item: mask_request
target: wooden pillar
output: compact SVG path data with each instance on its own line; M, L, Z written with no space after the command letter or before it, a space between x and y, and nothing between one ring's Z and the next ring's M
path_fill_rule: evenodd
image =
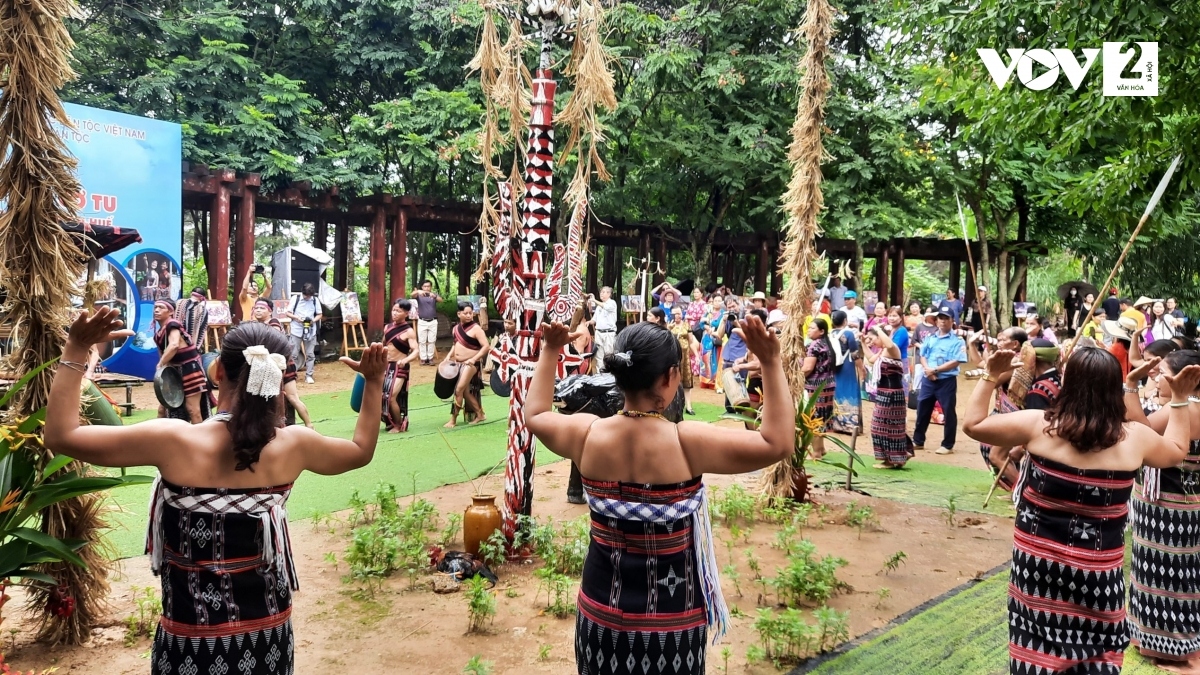
M239 211L235 250L237 254L234 266L234 281L236 291L240 293L242 282L245 278L248 271L255 263L254 255L255 247L256 200L258 187L256 175L252 185L249 175L243 187L243 194ZM233 315L236 323L251 318L242 316L241 302L233 302Z
M653 283L656 287L666 281L666 269L668 264L666 242L665 238L660 236L654 239L654 243L653 268L654 272L653 279ZM647 232L644 236L650 236ZM658 272L661 268L662 272Z
M771 284L770 295L777 297L781 297L784 289L784 278L782 269L779 262L781 259L781 253L778 242L776 242L770 261L772 271L771 276Z
M974 299L976 296L976 289L977 285L973 274L968 274L966 279L965 287L963 290L963 295L958 298L966 304L967 298ZM997 312L1001 327L1007 326L1007 316L1011 316L1011 309L1006 312L1002 307L994 306L993 311ZM951 286L955 291L957 295L958 292L958 286Z
M402 206L398 211L392 230L390 269L390 288L389 305L397 299L406 297L407 250L407 210Z
M470 279L473 269L472 265L473 257L472 243L474 238L470 235L462 234L459 237L458 282L458 293L461 295L470 295Z
M891 293L889 305L901 305L904 300L904 282L905 262L904 240L896 240L894 255L892 262L892 272Z
M957 295L961 287L961 272L963 264L961 260L956 259L949 262L948 288L953 289ZM974 275L968 274L968 279ZM973 289L972 293L969 297L973 297Z
M326 251L328 246L328 218L323 215L318 217L314 224L314 239L313 244L314 248L324 251Z
M343 216L340 222L336 223L334 251L334 286L339 290L348 290L347 278L349 233L350 225L347 218Z
M888 280L890 250L889 252L890 243L881 242L879 252L876 261L875 277L877 294L880 302L887 302L889 295L889 278ZM864 307L864 309L870 316L874 307L868 308Z
M770 267L770 253L768 241L765 237L760 237L757 258L757 265L755 279L755 291L767 292L768 275Z
M599 263L598 246L594 239L588 242L587 255L586 292L593 294L598 296L599 292L598 280L599 272Z
M736 258L736 253L732 250L728 250L724 252L724 270L722 279L722 283L730 289L735 295L741 295L741 291L736 286L735 274Z
M208 287L211 299L224 301L228 300L230 270L229 266L231 209L229 183L234 180L235 174L231 169L215 172L216 192L213 197L212 218L209 233L210 239L207 271L208 275Z
M368 297L367 330L369 339L375 339L382 333L384 322L385 302L384 304L386 264L386 211L384 205L376 205L370 230L369 249Z

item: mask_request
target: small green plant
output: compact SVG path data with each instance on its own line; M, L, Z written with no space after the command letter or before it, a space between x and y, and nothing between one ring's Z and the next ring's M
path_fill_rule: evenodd
M770 658L779 668L784 664L794 664L810 656L829 650L849 637L848 613L841 613L823 606L812 613L817 622L808 624L799 610L791 608L778 612L768 609L760 609L754 625L760 641L747 652L747 658L752 664Z
M739 609L740 608L736 605L731 605L729 608L730 618L743 618L747 615Z
M484 660L480 655L474 655L465 666L462 672L471 675L491 675L493 667L492 662Z
M475 633L484 632L486 626L490 624L496 613L497 606L495 597L489 587L489 582L481 576L477 575L464 582L463 586L468 605L468 633Z
M400 508L394 485L380 483L372 501L366 502L356 495L352 496L352 512L350 522L361 523L352 530L350 544L344 556L349 569L346 581L355 581L366 585L362 590L368 598L381 587L382 580L398 570L406 571L410 588L415 588L419 578L431 565L429 532L437 530L438 514L435 505L422 498L414 498L406 507Z
M502 530L496 528L486 540L480 543L479 548L479 554L485 564L494 569L506 562L509 542Z
M756 600L756 604L760 605L765 603L768 592L768 587L769 581L762 575L761 566L761 562L757 555L751 550L746 550L747 565L753 574L753 581L759 588L759 594Z
M721 654L723 664L721 668L722 673L728 674L729 670L729 661L731 654L731 649L727 646L722 649Z
M859 506L856 502L852 502L846 506L846 523L858 530L858 538L861 539L861 535L864 529L878 527L878 521L875 516L873 509L868 505Z
M325 561L334 567L336 571L338 564L336 553L331 551L325 553L324 558Z
M574 615L576 611L576 605L568 598L572 583L572 579L566 575L556 572L547 565L535 571L534 575L539 581L539 596L543 590L546 594L546 612L557 618L564 618Z
M779 571L779 575L770 582L776 590L780 603L790 607L795 607L806 601L820 604L826 602L833 594L845 585L836 578L837 569L848 564L845 559L828 555L822 558L816 558L816 545L807 539L802 539L795 545L793 553L788 556L786 566Z
M528 542L532 547L536 556L540 558L557 573L577 578L582 574L583 565L590 542L590 516L584 515L577 519L559 523L556 529L553 521L543 524L533 521L528 528Z
M522 595L514 588L509 588L505 590L505 596L510 599L514 599Z
M754 497L747 492L741 485L735 483L724 491L723 495L714 499L715 510L724 520L725 524L729 526L740 521L745 524L752 523L757 504Z
M731 562L722 568L721 573L722 578L730 580L734 584L737 597L744 597L740 585L740 574L737 569L736 565Z
M950 495L947 499L947 503L944 516L949 526L953 527L957 526L955 521L957 509L956 503L957 499L957 495Z
M135 606L135 613L125 618L126 631L124 638L126 646L134 646L140 637L149 637L153 635L162 611L162 603L157 591L152 585L144 587L132 587L132 595Z
M462 519L461 514L450 514L446 527L442 531L439 537L439 541L443 547L448 547L454 543L461 529Z
M896 571L900 565L904 563L907 557L906 553L902 551L898 551L892 555L884 562L884 570L885 574Z
M887 587L882 587L876 590L876 600L875 607L881 610L883 606L890 597L890 589Z
M540 644L539 647L537 660L540 662L545 662L549 660L551 652L553 645L549 644Z

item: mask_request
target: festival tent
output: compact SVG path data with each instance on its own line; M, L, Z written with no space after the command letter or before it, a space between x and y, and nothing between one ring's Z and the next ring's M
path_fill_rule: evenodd
M331 311L341 304L342 294L324 281L324 274L327 268L333 264L333 260L326 252L304 244L297 244L276 252L272 259L272 279L270 300L290 299L293 294L300 294L305 283L311 283L318 288L317 296L326 309Z

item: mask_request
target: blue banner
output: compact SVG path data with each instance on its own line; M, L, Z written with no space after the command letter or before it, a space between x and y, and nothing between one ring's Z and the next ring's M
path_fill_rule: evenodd
M182 173L181 169L182 131L177 124L71 104L63 104L75 129L56 127L78 162L78 177L83 187L78 199L80 217L85 223L135 229L141 234L142 242L101 259L97 278L111 280L111 292L97 300L97 304L110 304L120 309L124 322L138 333L134 337L113 342L101 349L104 367L113 372L152 378L160 355L154 343L153 302L161 297L179 301L182 288Z

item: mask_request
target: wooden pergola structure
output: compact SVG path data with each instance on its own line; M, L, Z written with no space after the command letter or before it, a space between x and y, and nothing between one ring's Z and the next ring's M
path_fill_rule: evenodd
M383 194L343 199L336 187L317 192L303 181L269 193L261 193L261 176L183 164L183 209L202 212L208 227L208 285L213 299L228 297L231 283L240 283L253 261L256 221L260 218L314 223L313 247L330 252L334 262L333 287L345 290L353 256L349 244L351 227L369 229L368 295L364 318L369 336L382 333L389 299L407 295L407 250L409 233L421 232L458 235L463 253L458 260L459 294L469 294L469 280L477 265L479 204L444 201L408 195ZM663 272L655 275L655 285L670 274L668 251L686 249L693 233L649 225L619 223L595 229L588 244L585 287L594 294L602 285L620 289L633 271L626 271L626 255L663 262ZM730 233L722 230L715 235L709 268L732 288L739 288L752 277L755 289L777 296L784 288L777 264L781 251L781 233ZM959 288L967 251L962 241L927 238L899 238L863 244L863 256L876 259L875 290L891 304L903 303L905 260L936 260L950 263L949 287ZM854 260L854 240L819 238L816 249L834 260ZM967 275L964 297L974 297L973 275ZM979 242L972 242L974 258L980 259ZM241 320L239 303L233 303L234 318Z

